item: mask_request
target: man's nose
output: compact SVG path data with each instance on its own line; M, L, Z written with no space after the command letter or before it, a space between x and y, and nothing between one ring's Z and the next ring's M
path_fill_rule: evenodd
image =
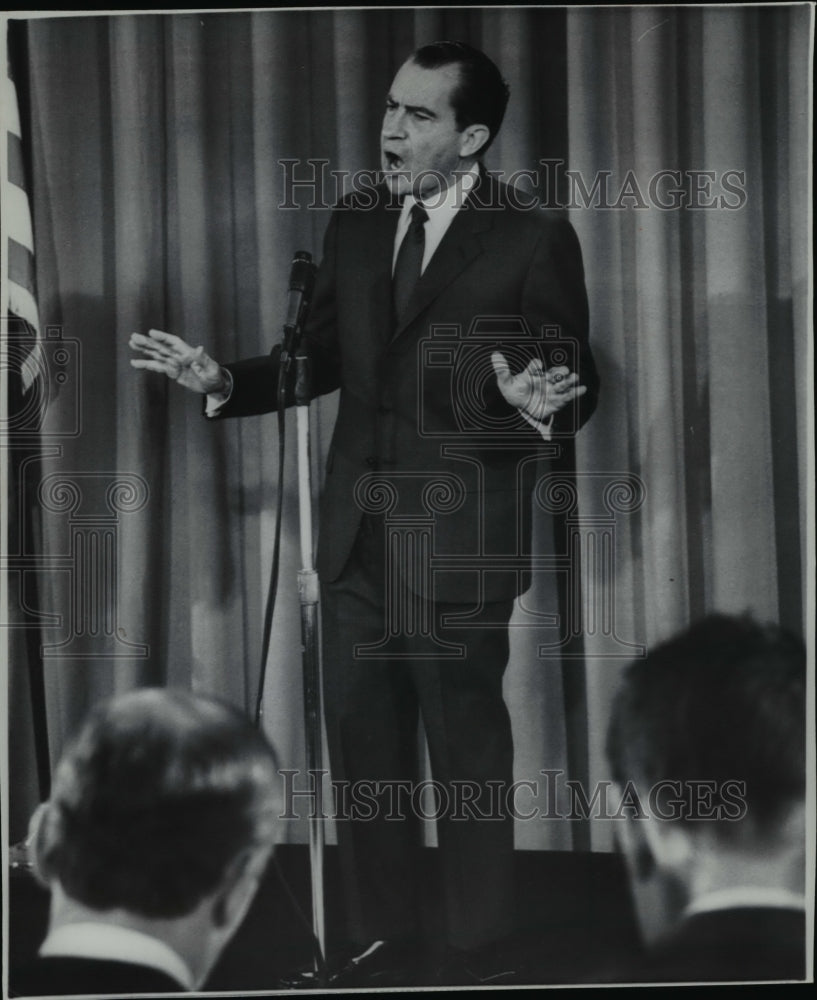
M386 112L384 116L382 131L383 136L387 138L399 138L405 136L405 112L401 109L395 109Z

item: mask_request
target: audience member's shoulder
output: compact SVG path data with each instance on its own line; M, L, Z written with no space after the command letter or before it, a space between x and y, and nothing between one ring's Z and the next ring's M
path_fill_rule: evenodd
M640 955L620 964L605 969L595 981L617 983L703 983L801 981L805 976L805 913L797 910L757 907L708 912L687 919Z
M127 961L105 960L70 957L49 956L36 958L12 970L9 981L9 996L18 998L51 995L68 996L86 994L100 995L112 999L118 996L128 996L138 993L149 993L155 996L175 995L185 992L183 987L168 975L157 969Z

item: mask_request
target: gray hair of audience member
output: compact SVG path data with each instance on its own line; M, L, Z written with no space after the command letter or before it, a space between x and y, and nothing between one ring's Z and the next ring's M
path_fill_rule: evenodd
M745 821L714 823L715 834L724 840L773 834L777 824L784 821L792 806L803 801L805 791L806 651L800 638L774 625L759 624L750 617L712 614L628 666L613 705L607 739L607 751L616 783L635 782L640 792L666 781L680 782L683 788L705 781L714 788L712 806L718 807L720 791L729 783L744 782Z
M222 702L181 691L147 688L115 698L93 709L78 736L65 753L55 773L51 797L40 815L32 845L35 872L47 883L56 878L67 895L98 911L122 908L148 918L183 917L220 886L230 867L254 850L274 843L277 768L270 744L238 710Z

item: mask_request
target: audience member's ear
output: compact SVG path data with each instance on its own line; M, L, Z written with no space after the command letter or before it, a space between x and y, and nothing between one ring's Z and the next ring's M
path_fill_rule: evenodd
M668 932L679 918L686 901L686 893L683 883L685 874L683 864L680 871L666 865L669 858L678 860L685 855L685 850L672 832L664 829L657 831L653 828L660 823L664 828L670 825L654 818L627 818L616 824L615 835L616 842L626 861L632 906L644 943L650 944Z
M643 834L655 863L661 869L668 872L683 872L692 860L694 845L689 828L680 823L659 819L651 816L642 821Z
M225 878L213 901L212 917L214 926L220 930L229 933L236 929L244 917L256 893L267 864L270 852L268 848L246 849L235 858L228 868Z
M653 877L656 870L655 860L646 840L641 840L636 846L633 858L633 872L635 876L640 882Z
M45 872L42 859L43 843L43 829L45 820L51 808L50 800L37 806L29 821L25 844L32 873L39 884L46 888L49 888L49 880Z
M231 863L220 886L205 905L209 906L209 929L206 946L207 957L198 972L197 989L205 982L219 956L242 922L256 893L270 854L270 847L244 849Z
M629 819L623 819L616 827L614 834L614 845L618 852L623 855L627 866L629 877L633 880L640 882L652 876L655 870L655 863L648 843L636 821Z

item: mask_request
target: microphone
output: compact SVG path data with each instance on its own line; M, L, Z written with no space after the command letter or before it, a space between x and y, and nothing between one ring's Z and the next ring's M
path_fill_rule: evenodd
M316 269L310 253L298 250L294 255L290 272L286 320L284 326L284 350L290 354L295 347L309 307L314 285Z

